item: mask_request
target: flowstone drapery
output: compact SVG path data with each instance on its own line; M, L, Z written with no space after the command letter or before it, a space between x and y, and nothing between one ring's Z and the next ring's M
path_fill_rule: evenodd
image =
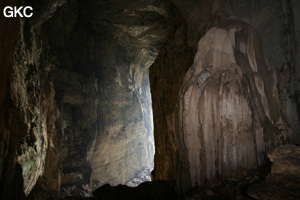
M212 182L221 179L237 179L246 175L249 170L263 164L267 152L282 142L288 142L290 138L290 133L281 116L276 85L276 79L265 59L259 37L251 26L241 21L231 19L220 26L212 28L199 42L197 52L192 66L186 74L181 91L177 118L179 127L176 127L180 147L179 164L179 184L183 189Z

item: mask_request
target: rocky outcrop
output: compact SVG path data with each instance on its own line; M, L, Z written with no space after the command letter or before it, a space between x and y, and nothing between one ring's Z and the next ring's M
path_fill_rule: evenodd
M71 77L64 75L65 69L61 74L58 69L61 65L56 55L52 53L56 46L48 43L52 39L45 33L43 28L45 21L51 17L58 7L62 5L62 1L49 1L46 5L33 4L36 14L34 18L21 20L21 30L17 44L14 49L14 64L10 72L9 86L11 99L10 102L10 108L5 108L7 113L6 118L9 127L14 127L10 134L12 137L15 131L16 137L8 138L8 142L12 144L13 148L9 150L6 145L2 146L4 150L12 153L12 166L17 162L21 169L15 167L11 167L12 172L6 175L7 182L20 172L12 170L19 169L23 175L18 176L20 184L27 196L35 186L34 193L46 193L45 197L59 195L64 186L68 192L68 185L65 180L74 186L79 180L68 180L69 165L65 164L62 167L61 163L67 160L68 156L72 156L79 161L84 156L84 164L88 163L90 156L92 146L80 141L82 149L78 148L75 156L70 146L75 144L69 140L71 136L66 137L65 130L69 131L69 117L72 117L73 113L63 111L70 109L69 104L73 104L74 110L79 103L74 98L77 93L74 93L70 96L66 90L71 91L73 87L66 87L67 84L61 82L61 78L80 89L74 90L82 96L88 97L82 101L83 108L78 110L89 124L83 123L78 126L72 126L79 130L83 129L95 136L96 133L95 126L93 131L88 130L93 128L90 124L94 123L96 118L91 114L96 113L94 106L96 89L95 79L84 79L79 75L74 77L73 73ZM88 171L87 174L88 179L83 179L81 186L91 185L89 180L91 172L88 167L82 170L78 169L72 169L75 175L83 173L82 171ZM91 192L90 187L86 189L77 186L76 192ZM89 144L94 144L94 138L85 137ZM73 117L73 121L82 120L76 116L77 118ZM17 195L19 187L16 187L16 193L11 195ZM6 183L11 187L13 183ZM18 123L17 127L11 126ZM9 198L3 195L4 199ZM49 34L51 34L51 29L49 29ZM67 29L71 26L65 26ZM61 92L67 93L62 95ZM24 183L22 186L22 179Z
M178 114L178 120L178 124L175 128L179 142L179 173L178 181L183 190L196 186L214 182L219 179L237 179L245 176L250 169L255 168L264 163L264 155L277 145L292 140L290 132L281 117L275 77L270 68L267 64L263 53L259 38L252 27L238 20L228 20L221 25L210 30L199 42L193 65L186 74L181 90Z
M292 145L287 145L285 146L278 146L275 150L268 154L268 156L272 163L273 163L271 172L267 179L260 184L255 185L251 186L248 190L248 194L254 198L260 200L275 199L273 200L290 199L300 199L300 185L299 187L300 179L299 175L300 173L300 147Z
M11 168L11 172L6 172L6 179L9 180L16 174L20 174L18 170L22 170L22 177L19 177L19 182L23 184L22 189L27 196L35 185L38 179L44 173L46 159L50 144L53 133L55 120L54 109L54 94L53 85L49 80L48 74L49 70L46 59L42 59L44 50L41 40L39 40L39 29L28 26L28 22L24 19L20 20L21 26L17 42L14 46L14 62L9 72L9 85L5 84L9 89L9 101L4 104L4 110L6 114L5 118L7 126L10 130L4 131L2 136L5 141L2 148L9 153L12 161L6 163L11 165L6 168ZM20 194L19 187L16 188L12 195ZM4 45L10 49L9 43ZM6 140L6 132L9 136ZM15 164L20 168L14 168ZM3 194L4 198L10 198ZM4 2L8 5L8 2ZM5 143L13 145L7 145Z
M18 43L15 49L15 54L19 56L14 58L14 63L10 86L11 90L12 99L19 113L19 120L20 128L18 133L24 137L18 141L18 162L22 167L24 182L24 188L25 194L28 194L36 183L37 179L44 172L45 161L48 148L47 119L48 108L53 110L53 104L49 103L53 100L54 94L51 94L53 89L49 82L45 82L48 72L43 70L45 69L39 66L42 65L40 58L42 50L41 44L36 39L34 35L25 42L24 32L30 30L26 30L21 33ZM44 89L45 86L49 87L49 92L47 95ZM48 98L52 98L47 106ZM30 45L25 45L27 41Z
M178 99L179 91L182 84L185 73L191 65L194 54L193 49L187 45L187 26L184 21L178 10L175 9L173 15L172 21L174 25L171 28L171 33L167 41L156 60L151 67L149 71L150 75L151 90L153 107L154 132L155 144L155 168L151 175L154 180L176 180L176 168L178 159L175 155L177 154L177 149L174 132L173 123L174 125L173 117L174 109L176 106Z
M68 70L57 69L55 81L57 85L55 87L57 95L57 105L59 109L59 122L61 123L55 130L61 135L59 147L61 148L60 159L62 163L60 189L61 189L60 194L65 195L77 194L88 195L91 193L91 175L92 171L91 166L91 160L97 132L97 105L98 107L97 94L98 90L96 77L85 77Z
M210 1L205 0L198 3L190 1L189 3L179 0L173 0L174 4L179 8L186 23L182 32L178 31L173 31L175 36L170 36L166 46L166 50L161 52L156 61L150 69L151 90L153 98L154 131L156 148L155 161L155 168L154 179L161 179L174 180L175 171L187 171L175 164L179 162L179 151L177 139L174 134L177 122L173 116L177 109L176 105L180 91L179 88L183 80L182 74L186 73L188 68L191 64L189 61L193 55L187 51L196 51L196 43L207 31L221 22L230 16L234 16L252 25L260 36L264 52L268 65L274 73L274 79L277 79L278 85L279 103L281 109L283 121L292 129L291 140L294 144L299 142L299 132L298 128L299 124L297 106L295 102L292 102L293 97L289 94L289 86L290 74L290 68L281 69L287 61L282 47L288 47L291 55L298 50L286 45L291 43L283 39L290 36L282 36L281 27L285 27L283 19L279 24L280 13L286 11L290 13L285 15L290 19L289 24L299 21L297 16L293 15L293 12L287 11L279 1L268 0L263 2L257 1L222 1L218 0ZM185 46L183 51L179 54L173 52L179 51L172 37L177 37L181 36L181 42ZM293 10L299 6L295 1L287 1L288 6ZM293 76L300 75L297 71ZM288 27L293 29L293 24ZM164 76L165 72L167 72L168 76ZM284 45L282 41L288 42ZM288 35L291 32L284 32ZM164 70L171 68L174 70ZM296 28L296 37L298 28ZM161 145L166 143L170 145Z

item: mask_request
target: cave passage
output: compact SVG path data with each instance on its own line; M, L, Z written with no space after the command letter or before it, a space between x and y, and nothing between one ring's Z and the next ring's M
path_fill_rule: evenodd
M146 4L142 1L127 2L121 5L116 1L105 2L98 2L89 7L90 12L81 17L88 20L96 18L101 21L109 21L111 24L99 24L92 20L87 22L93 24L93 32L88 32L91 36L90 53L92 58L92 62L97 66L97 82L99 93L97 113L98 117L97 127L97 135L91 161L91 171L92 191L100 186L108 183L112 185L125 184L129 186L136 186L142 182L150 180L150 173L154 166L154 147L153 124L152 105L150 89L149 69L157 57L166 39L168 32L168 22L165 7L161 2L153 2ZM111 9L104 8L118 8L113 15Z
M293 166L300 166L298 161L291 165L288 160L297 161L298 154L282 159L289 152L300 152L296 146L281 147L272 154L273 149L282 144L300 144L299 104L300 84L299 58L300 31L300 1L267 0L263 1L197 0L129 0L125 1L115 0L0 0L0 11L6 6L32 6L34 15L30 18L0 18L0 26L5 28L0 31L0 111L0 195L3 200L59 199L63 198L88 199L178 199L200 199L223 199L220 184L234 181L234 188L239 187L236 191L226 189L230 196L236 195L236 199L242 199L241 192L258 199L299 199L299 169ZM270 186L263 184L246 191L245 184L253 184L265 178L254 171L266 162L266 154L273 163L271 174L266 181ZM183 197L191 191L197 192L196 196ZM96 196L97 191L111 197ZM155 174L151 172L155 164Z
M101 113L105 113L100 120L100 127L94 149L92 161L92 182L93 190L104 184L108 183L112 185L125 184L133 187L138 185L143 182L151 180L150 174L154 166L154 147L153 124L152 106L150 89L148 69L143 69L135 72L131 69L120 72L117 67L113 84L110 85L110 92L102 94L99 100L99 105L101 105ZM124 80L129 81L124 84Z

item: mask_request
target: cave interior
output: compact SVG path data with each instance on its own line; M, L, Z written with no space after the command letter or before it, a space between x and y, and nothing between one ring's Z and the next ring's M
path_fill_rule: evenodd
M148 0L1 0L0 5L1 12L7 6L32 6L33 17L0 17L0 108L0 198L4 200L65 199L96 199L107 200L120 199L169 200L224 199L300 199L300 2L295 0Z

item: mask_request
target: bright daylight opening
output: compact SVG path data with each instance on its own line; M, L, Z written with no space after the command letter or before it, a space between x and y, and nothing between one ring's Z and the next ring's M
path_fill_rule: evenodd
M153 124L152 106L149 80L148 67L141 69L139 65L134 66L132 65L128 71L115 70L116 75L114 80L114 84L108 87L103 87L102 94L99 100L99 105L104 105L100 109L103 114L100 118L99 127L101 127L96 140L92 161L92 184L93 190L105 184L115 185L122 184L129 186L134 187L143 182L152 180L150 174L154 167L154 147Z

